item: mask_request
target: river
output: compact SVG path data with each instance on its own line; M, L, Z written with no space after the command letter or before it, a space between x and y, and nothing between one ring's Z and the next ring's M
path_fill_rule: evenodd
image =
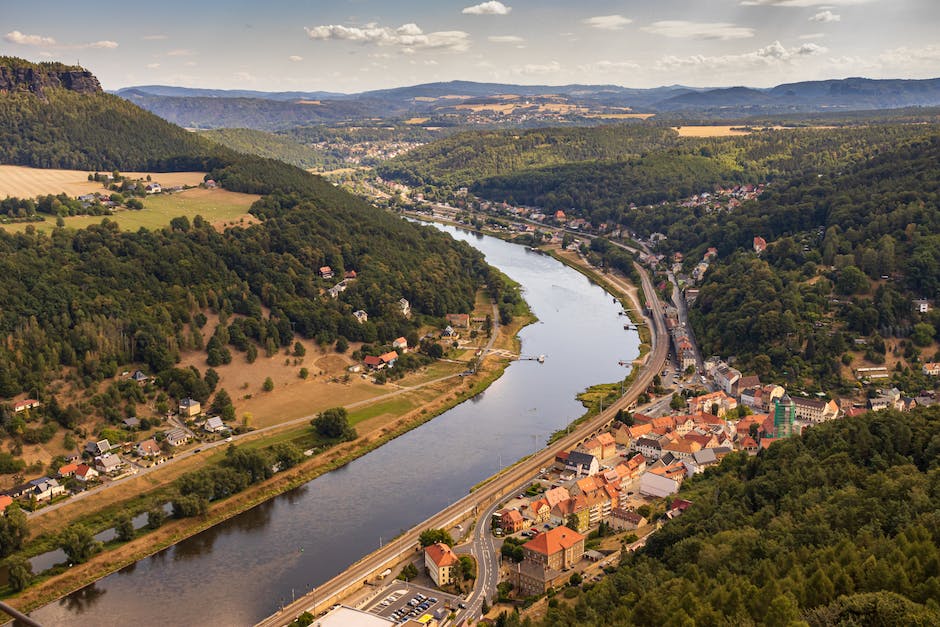
M635 331L624 331L620 305L582 275L546 255L498 239L448 227L437 227L483 251L487 261L523 286L525 298L539 321L520 332L523 355L546 355L545 363L515 361L486 391L353 462L109 576L69 596L34 611L31 615L43 625L250 625L276 611L280 606L323 582L391 538L467 494L471 486L543 445L549 434L584 413L575 395L592 384L619 380L629 372L617 363L637 357L639 340Z

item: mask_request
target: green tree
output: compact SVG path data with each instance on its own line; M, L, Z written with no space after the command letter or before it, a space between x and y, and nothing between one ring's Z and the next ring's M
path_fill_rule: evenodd
M409 562L402 570L397 578L405 581L409 581L413 579L419 575L418 571L414 564Z
M158 529L163 523L166 517L166 515L161 507L154 507L147 511L147 525L148 529L153 530Z
M282 471L292 467L301 462L304 458L303 452L295 445L289 442L275 444L271 449L271 451L277 465Z
M32 581L33 575L30 561L24 557L19 555L15 555L7 558L4 562L7 568L8 576L8 582L11 589L16 592L24 590Z
M445 529L427 529L419 534L419 542L422 547L426 547L439 542L452 546L454 542L453 539Z
M135 535L135 531L132 520L129 514L122 511L117 514L114 521L115 522L114 527L117 539L122 542L127 542L133 539Z
M306 367L302 367L299 371L299 377L302 379L307 379L309 376L309 371Z
M220 416L223 420L228 421L234 420L236 415L234 406L230 396L224 388L221 388L216 394L210 407L210 413Z
M800 615L799 610L799 606L791 594L783 594L774 598L768 609L763 622L770 627L787 627L798 621Z
M678 394L673 394L670 403L670 408L677 411L682 410L686 405L686 399L682 396Z
M273 379L271 377L267 377L264 381L263 386L263 390L267 392L273 391L275 386Z
M320 436L331 439L336 439L353 440L357 435L355 429L349 424L347 410L342 407L336 407L325 410L310 422Z
M0 557L5 557L21 549L25 540L28 535L28 523L26 515L15 503L7 507L4 515L0 516Z
M923 347L930 345L933 341L936 331L933 325L923 322L914 325L911 340L916 346Z
M296 357L301 357L306 355L306 349L300 341L296 341L293 348L293 355Z
M79 524L77 525L71 525L61 532L59 539L60 548L63 550L70 562L75 563L83 563L96 553L101 550L101 543L95 540L92 534L87 528Z
M345 353L349 348L349 342L345 337L341 336L336 340L335 347L335 351L338 353Z

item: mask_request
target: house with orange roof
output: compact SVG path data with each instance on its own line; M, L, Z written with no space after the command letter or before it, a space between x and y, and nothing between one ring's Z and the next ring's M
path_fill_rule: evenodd
M702 446L697 441L681 438L679 438L670 442L663 446L663 454L670 453L677 459L684 459L691 458L694 453L701 450Z
M634 448L637 440L644 435L649 434L652 430L652 426L648 423L628 427L624 425L619 428L615 431L615 442L628 448Z
M392 347L397 350L404 352L408 349L408 344L406 338L402 336L395 339L392 343Z
M587 530L590 524L590 515L589 506L584 495L578 494L564 501L562 501L552 508L551 514L553 522L563 525L569 523L573 514L577 521L577 531L582 531Z
M0 495L0 512L5 512L6 508L11 505L14 501L14 499L8 495Z
M85 482L96 478L99 476L99 472L94 468L86 464L79 464L74 473L74 475L77 480Z
M681 462L668 466L650 469L641 476L639 490L640 494L656 498L660 498L677 492L687 473L685 466Z
M733 409L737 407L737 401L721 390L715 392L688 399L690 413L712 413L713 408L717 413L713 414L721 417Z
M69 463L64 465L59 468L58 473L58 477L66 478L72 476L78 468L78 464L73 463Z
M20 412L39 407L41 403L35 399L26 399L16 402L13 407L15 413L20 413Z
M598 483L597 479L597 475L593 476L585 477L577 481L571 490L571 494L589 494L599 489L604 483Z
M551 507L546 499L542 498L529 503L528 508L528 514L535 524L540 524L550 522Z
M584 552L585 536L565 526L561 526L539 534L522 546L524 558L514 573L513 582L522 597L544 593L561 576L566 579L568 575L564 571L573 567L582 559Z
M506 534L516 533L523 530L528 526L527 522L518 510L514 509L505 509L500 512L500 526Z
M450 547L446 544L438 542L425 548L425 565L432 580L438 586L442 586L450 583L454 580L455 570L459 564L459 560Z
M651 419L650 424L653 430L661 429L667 432L675 430L676 423L673 416L664 416Z
M323 266L319 268L319 273L320 277L326 279L330 279L334 277L334 272L330 266Z
M613 436L609 432L599 434L595 439L602 445L602 449L600 459L608 459L616 454L616 442Z
M718 439L714 434L708 433L701 433L693 431L685 435L683 439L698 443L700 450L708 448L713 448L718 446Z
M681 437L690 432L695 426L695 422L692 415L680 415L673 417L674 421L674 429Z
M568 490L563 487L558 487L547 490L542 497L548 502L550 508L554 508L559 502L566 500L571 497Z
M739 441L739 448L744 451L745 451L750 455L756 455L759 449L758 445L754 438L749 435Z

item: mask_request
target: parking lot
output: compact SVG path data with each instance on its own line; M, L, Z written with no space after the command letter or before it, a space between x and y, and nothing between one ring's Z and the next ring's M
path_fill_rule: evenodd
M431 589L401 581L395 581L387 586L385 590L375 598L373 602L366 607L366 611L391 620L401 623L411 619L421 620L425 615L441 620L448 615L452 609L457 609L462 600L457 597Z

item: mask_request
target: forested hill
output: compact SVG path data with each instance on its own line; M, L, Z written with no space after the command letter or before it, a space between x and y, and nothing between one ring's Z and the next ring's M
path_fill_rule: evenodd
M550 600L547 617L530 623L555 627L589 625L806 625L822 627L833 625L940 625L940 408L934 407L906 413L880 412L812 427L804 436L781 441L752 459L740 452L725 458L719 467L684 483L680 496L694 503L680 518L666 522L637 555L625 557L616 573L593 586L572 605ZM503 624L518 624L518 618L511 616Z
M262 223L218 232L204 219L175 218L165 228L125 234L112 221L79 230L59 226L47 235L27 227L25 233L0 232L0 292L5 296L0 318L0 396L10 398L26 391L51 407L63 379L92 396L100 383L133 363L145 367L173 397L182 392L207 397L206 386L173 387L170 382L193 381L193 372L174 369L184 351L207 351L207 365L229 362L237 350L251 363L260 350L272 355L291 344L295 333L328 345L340 338L383 345L402 335L412 336L427 317L472 309L477 288L494 279L479 253L436 230L406 222L298 168L277 161L235 153L167 123L121 99L98 93L84 94L55 87L41 97L32 93L0 93L0 162L95 169L186 169L203 167L226 189L266 195L250 209ZM8 406L0 405L0 438L8 436L19 442L26 436ZM77 413L120 421L113 406L82 401ZM337 299L325 295L350 269L358 276ZM414 317L403 318L396 304L401 297L410 301ZM66 415L50 410L44 421L70 423ZM216 328L205 328L207 314L215 312L223 322ZM320 278L318 268L329 265L339 278ZM352 314L361 308L370 315L361 325Z

